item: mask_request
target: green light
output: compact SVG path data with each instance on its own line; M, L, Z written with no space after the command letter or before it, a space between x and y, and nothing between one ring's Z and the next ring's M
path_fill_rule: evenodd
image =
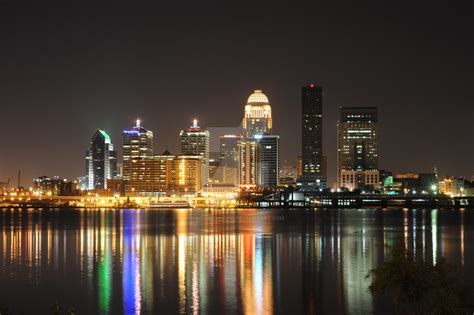
M103 130L99 129L99 132L103 135L106 140L111 141L111 139L109 135Z
M431 187L431 190L436 191L437 189L437 187L434 183Z

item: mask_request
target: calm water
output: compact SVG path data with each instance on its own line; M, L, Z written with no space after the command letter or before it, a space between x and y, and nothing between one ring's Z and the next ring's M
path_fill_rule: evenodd
M474 213L470 210L372 210L299 210L295 211L265 210L39 210L0 209L0 306L6 306L15 313L47 313L57 300L64 309L73 304L79 314L160 313L270 313L354 313L389 312L394 309L385 301L374 299L367 290L368 282L364 277L369 270L378 267L388 252L387 248L399 235L404 238L406 246L432 263L442 256L461 268L461 277L474 284Z

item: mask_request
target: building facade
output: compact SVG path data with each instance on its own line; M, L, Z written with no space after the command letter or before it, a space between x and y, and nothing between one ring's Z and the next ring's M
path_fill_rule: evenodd
M131 160L131 175L130 179L126 181L126 195L159 195L166 194L167 190L167 161L176 158L167 152L166 152L161 155L157 155L150 158L139 158Z
M146 129L142 127L138 119L134 128L123 130L123 155L122 176L124 180L129 180L132 176L132 168L131 166L132 160L141 159L148 159L153 158L153 132Z
M378 134L378 116L376 107L340 107L340 118L338 122L337 145L337 171L338 185L341 186L341 171L369 171L378 169L378 143L379 139Z
M196 195L202 188L201 180L202 156L191 156L187 155L185 156L176 156L175 158L166 161L166 169L167 191L168 195Z
M201 184L204 185L208 183L209 179L209 166L210 144L210 136L209 131L204 129L199 126L197 120L195 119L192 126L186 130L180 130L181 152L182 155L196 156L200 156L202 157L201 161L202 165L201 170Z
M259 163L260 157L260 148L259 144L256 139L250 138L243 138L238 142L239 148L239 170L240 186L250 187L259 185L260 179Z
M106 189L107 187L107 180L115 177L117 172L117 154L113 147L110 136L103 130L98 129L94 134L91 141L90 148L86 153L86 176L87 190Z
M314 84L309 84L308 86L302 87L302 155L302 175L313 176L323 176L322 165L322 145L323 141L322 133L323 113L322 109L323 95L322 87Z
M341 182L340 187L345 187L351 191L357 189L361 190L368 189L379 189L380 187L379 170L365 170L361 171L351 170L341 170Z

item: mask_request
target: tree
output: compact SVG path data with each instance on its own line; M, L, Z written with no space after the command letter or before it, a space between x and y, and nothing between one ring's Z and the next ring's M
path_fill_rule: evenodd
M435 314L460 314L467 311L465 301L466 288L460 280L456 269L450 265L442 258L434 265L426 262L419 258L414 258L413 253L406 249L403 241L400 237L395 243L391 250L390 258L383 263L379 268L370 271L367 277L372 277L372 282L368 288L374 294L384 294L391 296L393 303L405 311L410 311L420 314L426 313Z

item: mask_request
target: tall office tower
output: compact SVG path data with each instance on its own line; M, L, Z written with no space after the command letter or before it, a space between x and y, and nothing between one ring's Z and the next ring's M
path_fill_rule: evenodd
M261 90L255 90L248 98L244 113L243 121L244 137L250 138L256 135L271 134L272 128L272 118L271 107L268 100L267 96L263 94Z
M279 175L280 161L279 157L280 149L280 143L278 135L256 135L255 138L259 145L259 155L258 172L259 170L258 182L259 186L268 187L274 187L278 186L279 180Z
M191 127L186 130L180 130L181 146L181 155L202 156L201 181L201 185L205 186L208 182L209 176L209 166L210 144L210 136L209 131L204 129L199 126L197 121L195 118Z
M302 175L318 176L322 176L323 172L322 171L322 87L310 84L307 86L302 87Z
M90 148L86 153L86 166L87 188L88 190L99 189L103 189L107 188L107 179L110 179L116 176L117 168L117 153L114 151L110 136L105 131L98 129L93 135Z
M378 169L378 137L377 122L378 120L376 107L340 107L340 119L338 122L338 130L337 137L338 147L337 156L338 184L341 185L341 171L365 171Z
M258 185L260 181L259 177L260 173L259 169L260 155L260 146L256 139L252 138L243 138L238 142L239 150L239 168L240 186L254 187Z
M124 180L130 180L131 176L131 163L133 159L140 159L153 158L153 132L141 127L140 120L137 120L135 127L123 131L123 157L122 176Z
M220 165L228 167L238 167L239 156L239 152L238 143L242 136L232 135L225 135L220 137Z

